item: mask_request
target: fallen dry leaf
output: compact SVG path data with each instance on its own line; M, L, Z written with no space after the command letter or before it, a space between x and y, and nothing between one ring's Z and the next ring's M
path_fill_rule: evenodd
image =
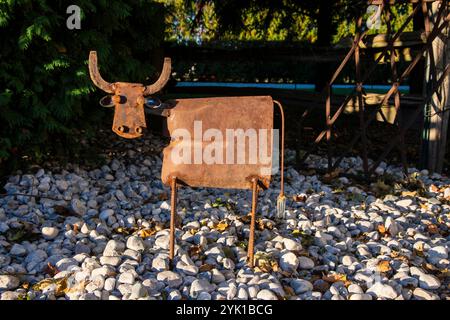
M407 196L413 197L417 196L417 191L404 191L400 194L404 197L408 197Z
M148 229L143 229L138 231L137 234L140 237L145 239L146 238L153 236L157 232L156 229L152 228L146 228Z
M169 198L167 193L165 192L163 192L158 195L158 200L161 201L165 201L169 199L167 198Z
M429 224L427 227L427 231L431 234L438 234L439 232L439 228L434 224Z
M214 226L214 229L220 232L222 232L226 230L229 226L227 222L226 221L222 221L220 222Z
M210 264L204 264L199 267L199 272L203 272L210 271L215 268L214 267L214 266Z
M307 198L306 195L294 195L293 198L294 201L297 202L305 202Z
M58 279L54 279L50 278L44 279L34 285L33 285L32 289L36 291L41 291L51 285L55 285L55 296L57 297L64 296L67 289L67 280L69 276Z
M325 275L322 277L322 281L323 280L330 283L341 282L343 282L345 286L349 286L351 283L352 282L348 281L347 276L344 274L334 273L332 274Z
M251 214L247 214L247 215L239 217L238 220L246 224L251 222Z
M192 257L198 255L202 252L201 246L199 245L193 245L188 249L188 253L190 257Z
M56 204L53 208L55 214L57 214L61 216L74 216L78 217L79 215L69 207L65 206L57 205Z
M52 277L54 277L58 272L59 274L59 270L49 262L48 262L46 267L44 271L44 272Z
M389 261L385 260L381 260L377 265L377 271L380 272L388 272L392 270L390 266Z
M291 287L287 286L283 286L283 288L285 292L288 297L291 296L295 296L295 292L294 291Z
M262 231L266 229L271 230L272 230L274 226L272 222L267 220L259 219L256 221L256 225L258 229L258 230Z
M387 230L386 229L384 225L378 225L378 226L377 228L379 233L383 235L385 234Z

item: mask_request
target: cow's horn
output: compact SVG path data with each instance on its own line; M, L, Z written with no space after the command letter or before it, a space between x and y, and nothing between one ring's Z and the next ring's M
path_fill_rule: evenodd
M101 76L98 69L97 60L97 53L96 51L92 51L90 52L89 61L89 68L90 76L94 84L99 88L108 93L114 94L114 85L105 81Z
M166 57L164 60L164 63L163 68L161 74L159 78L154 84L146 86L144 92L144 96L150 95L155 93L159 91L165 86L169 79L171 74L171 59Z

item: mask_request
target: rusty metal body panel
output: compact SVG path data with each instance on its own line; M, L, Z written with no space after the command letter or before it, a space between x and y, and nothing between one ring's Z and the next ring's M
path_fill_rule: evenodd
M205 187L251 189L252 185L251 179L256 176L264 188L270 185L273 151L272 136L274 107L272 98L268 96L258 96L256 97L230 97L191 99L182 99L168 102L174 106L169 110L167 119L168 129L172 138L174 131L181 128L186 130L190 133L191 139L172 139L171 143L164 150L164 156L161 179L164 184L170 185L171 177L176 176L177 180L182 184L194 187ZM245 162L240 164L235 161L231 164L226 163L227 146L234 151L234 160L238 151L238 143L234 140L227 139L226 129L240 129L244 132L249 129L254 129L258 132L262 129L266 129L268 133L263 139L267 138L267 147L264 153L271 161L262 163L259 158L257 163L250 163L248 148L250 138L246 140ZM222 153L222 163L195 163L194 154L194 146L201 145L203 150L211 141L204 141L202 136L195 135L194 125L195 121L201 121L203 133L210 129L218 129L224 138ZM183 146L190 149L191 163L178 163L172 159L171 154L177 147L179 151Z

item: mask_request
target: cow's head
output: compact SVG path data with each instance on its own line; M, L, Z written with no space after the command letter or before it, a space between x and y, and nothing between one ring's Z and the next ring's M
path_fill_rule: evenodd
M154 84L146 86L142 84L121 82L111 83L105 81L101 76L98 69L97 60L97 55L96 51L91 51L89 58L89 68L90 76L93 82L97 87L110 94L101 100L101 104L105 106L110 105L115 107L115 112L112 130L120 136L126 138L136 138L141 136L146 126L144 107L147 101L146 97L158 92L162 89L170 78L171 70L171 62L170 58L165 58L163 69L159 78Z

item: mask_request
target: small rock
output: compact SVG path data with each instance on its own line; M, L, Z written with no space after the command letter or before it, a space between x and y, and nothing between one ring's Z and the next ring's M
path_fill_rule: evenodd
M391 217L388 217L385 222L385 228L389 233L390 235L394 237L398 234L399 230L399 228L396 221Z
M190 296L194 298L198 298L196 297L202 292L207 292L209 293L213 291L216 287L216 286L203 279L197 279L192 282L190 289Z
M372 300L372 296L369 294L359 293L355 293L351 295L349 300Z
M163 235L165 236L160 236L156 238L155 243L156 248L160 248L166 250L169 248L169 236L167 236Z
M367 293L371 293L378 297L390 299L395 299L398 295L394 289L389 285L378 282L373 285L367 290Z
M130 236L128 239L126 244L127 248L128 248L135 251L142 252L145 250L145 244L142 238L141 238L137 236Z
M25 247L17 243L13 245L10 251L10 254L13 255L18 256L22 256L26 255L27 251Z
M10 275L0 275L0 290L11 290L15 289L19 286L20 282L18 278L14 276Z
M183 282L182 277L178 274L172 271L162 271L157 274L157 280L165 282L168 286L174 288L179 287L182 283Z
M108 278L105 280L104 289L104 290L109 291L113 291L115 287L116 283L116 279L114 278Z
M122 254L125 248L125 244L123 242L116 240L109 240L103 252L103 256L110 257L120 257Z
M121 257L115 257L103 256L98 260L100 260L100 264L103 265L117 266L119 265L121 261Z
M301 279L295 279L290 282L290 285L296 294L301 294L313 290L313 286L309 281Z
M271 291L267 289L262 289L264 290L259 291L257 295L257 299L260 300L278 300L278 297Z
M309 258L304 256L299 256L301 257L298 257L299 264L299 268L302 269L308 269L306 270L312 269L314 268L314 264L315 265L313 260Z
M355 257L348 255L346 255L342 257L342 264L347 267L352 265L353 263L357 262L357 259Z
M57 228L53 227L43 227L41 230L41 232L44 238L48 240L52 240L52 239L56 238L59 232L59 231Z
M77 199L72 199L71 202L71 209L76 213L81 216L85 215L87 211L87 209L83 202L81 200Z
M440 260L449 258L448 257L448 250L446 247L442 246L437 246L428 250L427 256L427 260L432 263L435 264L439 263Z
M437 289L441 286L441 282L440 281L436 276L424 273L419 276L419 286L424 289L429 290L433 290Z
M153 269L159 272L163 271L168 270L169 265L167 260L163 258L158 256L152 260L152 269Z
M142 298L148 296L148 292L146 288L140 283L136 283L132 286L131 291L130 299L137 299Z
M19 300L19 299L21 295L19 292L10 291L6 291L2 293L1 292L1 296L0 300Z
M425 290L421 288L416 288L413 292L413 297L418 300L440 300L439 296L435 294Z
M125 272L121 274L120 275L117 282L125 284L129 284L131 285L135 283L135 277L133 273L131 272Z
M290 251L301 251L302 249L302 248L301 244L294 240L288 238L284 238L283 241L283 243L286 249Z
M291 252L286 252L288 253L283 254L280 259L280 267L285 271L291 272L296 270L299 264L299 260L295 254Z
M396 202L395 201L396 206L400 207L404 209L409 209L407 208L413 204L413 200L409 199L403 199L401 200L400 200Z

